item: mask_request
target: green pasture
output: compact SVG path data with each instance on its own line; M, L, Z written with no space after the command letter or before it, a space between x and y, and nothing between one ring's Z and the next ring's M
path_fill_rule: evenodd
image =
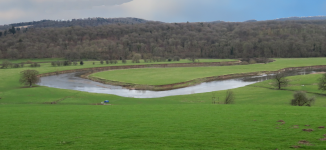
M290 58L288 59L276 59L276 61L271 63L265 64L240 65L234 66L224 66L202 67L190 67L168 68L150 68L136 69L116 70L100 72L92 74L92 76L105 79L129 83L149 85L160 85L178 83L200 78L238 73L244 73L262 71L274 71L285 68L290 67L310 66L317 65L326 65L326 58Z
M127 98L113 95L91 93L37 86L32 88L26 88L18 83L19 72L26 69L35 69L42 73L65 70L101 66L100 64L92 65L90 61L83 66L51 67L49 63L42 64L40 68L32 68L28 67L22 68L0 69L0 149L131 149L227 149L251 150L261 149L265 150L276 149L292 149L291 146L298 145L303 149L326 149L326 141L321 141L326 133L326 129L319 129L318 126L326 126L326 101L325 92L319 91L316 83L321 74L305 75L289 77L290 85L282 90L274 90L270 80L239 88L233 89L236 99L233 105L212 104L212 96L222 101L225 96L226 91L220 91L205 93L146 99ZM275 62L268 64L259 64L243 66L193 67L191 68L207 72L197 73L197 71L181 73L185 78L192 77L200 77L223 74L233 71L246 72L269 70L276 70L287 67L320 65L324 65L324 58L309 58L307 59L279 59ZM316 97L316 103L311 107L298 107L288 105L295 90L303 90L310 96ZM129 69L134 72L129 78L139 77L136 70L146 70L156 74L154 70L161 68L154 68L150 69ZM111 105L92 105L107 99L110 100ZM310 141L308 145L298 144L302 140ZM313 132L305 132L301 129L313 129ZM165 68L170 69L189 69L187 68ZM58 104L47 104L54 101ZM276 121L284 120L284 124ZM120 72L129 70L116 70ZM172 79L177 83L177 79Z

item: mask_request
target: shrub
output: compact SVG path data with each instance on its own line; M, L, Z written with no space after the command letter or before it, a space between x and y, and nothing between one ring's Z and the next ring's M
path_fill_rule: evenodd
M140 63L141 55L139 54L134 54L133 58L132 59L132 63Z
M104 63L102 59L100 62L100 64L103 64Z
M124 59L122 59L122 63L126 64L126 60Z
M21 62L21 66L23 69L24 65L24 62Z
M180 57L178 56L174 56L173 59L173 61L180 61Z
M298 92L297 92L293 95L294 99L291 100L290 104L293 106L310 106L315 102L315 98L307 98L306 94L304 92L300 91Z
M107 63L105 64L109 64L109 60L104 61Z
M117 64L118 61L117 60L113 60L113 63L116 64Z
M85 63L82 61L80 61L80 65L83 65Z
M11 67L12 63L7 60L6 60L2 62L2 68L1 66L2 69L6 68Z
M29 66L32 67L40 67L41 65L37 63L33 63Z
M93 65L95 65L95 62L93 62Z
M19 68L21 66L18 64L13 64L13 66L11 67L15 68Z
M234 95L233 91L229 90L227 90L226 97L224 100L224 104L233 104L235 99L234 96Z
M51 65L54 67L56 67L57 63L55 62L51 62Z
M74 65L76 66L78 64L77 61L74 61L73 64Z

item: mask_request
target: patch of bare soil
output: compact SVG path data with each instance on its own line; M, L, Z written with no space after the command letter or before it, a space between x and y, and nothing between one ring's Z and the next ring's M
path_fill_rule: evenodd
M326 137L319 140L323 141L326 141Z
M325 128L325 126L320 126L317 128L321 129Z
M315 130L312 129L302 129L302 131L311 132Z
M298 142L298 144L309 145L313 145L311 143L305 140L302 140Z
M326 137L326 134L322 135Z
M290 147L294 148L300 148L300 146L294 145Z
M307 126L311 126L309 125L304 125Z
M283 120L279 120L276 122L285 122Z
M299 125L294 125L293 128L299 128Z

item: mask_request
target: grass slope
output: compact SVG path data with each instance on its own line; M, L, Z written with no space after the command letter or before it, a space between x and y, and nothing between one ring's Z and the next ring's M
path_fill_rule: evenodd
M326 149L326 141L320 141L326 133L326 129L318 129L317 127L326 125L325 115L326 97L322 95L317 95L312 93L325 94L317 89L316 80L322 74L289 77L291 85L283 90L270 89L270 80L233 90L236 95L236 103L232 105L211 105L213 95L221 100L225 97L225 91L147 99L126 98L112 95L91 93L43 87L23 88L18 82L19 72L28 68L19 69L0 69L0 128L0 149L242 149L289 149L293 145L300 145L302 149ZM294 92L291 90L302 90L310 92L309 96L316 96L316 104L312 107L296 107L288 105ZM310 59L278 59L288 64L280 64L281 66L322 65L322 58ZM41 72L50 72L59 69L69 69L94 66L87 62L85 66L51 67L48 63L37 69ZM101 106L89 104L98 103L109 98L111 105ZM298 144L299 140L308 140L313 146ZM57 105L50 105L41 103L59 101ZM315 129L313 132L303 132L307 128ZM286 124L281 124L276 120L284 120ZM307 124L311 127L303 126ZM293 127L298 124L298 128Z
M227 66L205 67L197 67L163 68L154 68L134 69L120 70L116 70L94 73L92 76L105 79L129 83L151 85L162 85L183 82L199 78L223 75L235 73L244 73L262 71L274 71L285 68L290 67L308 66L319 65L326 65L326 58L294 58L292 59L276 59L276 61L272 63L266 64L239 65L235 66Z

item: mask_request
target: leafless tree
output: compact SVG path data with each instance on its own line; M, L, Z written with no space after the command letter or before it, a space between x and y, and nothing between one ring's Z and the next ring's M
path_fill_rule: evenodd
M275 74L272 80L273 80L273 86L280 90L281 88L285 87L289 84L289 80L285 78L287 77L286 76L285 73L282 72L280 73Z

